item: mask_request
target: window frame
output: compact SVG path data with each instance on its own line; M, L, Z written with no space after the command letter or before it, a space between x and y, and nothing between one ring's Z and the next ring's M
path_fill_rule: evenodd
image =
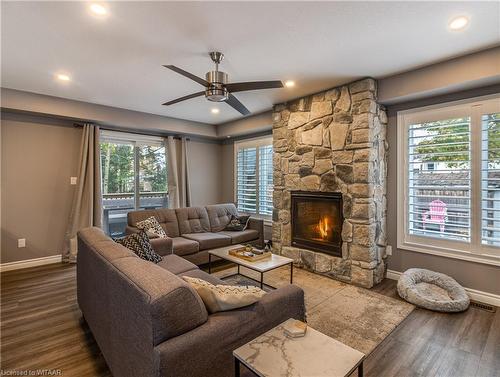
M481 244L481 189L481 152L482 126L481 115L500 111L500 95L493 95L417 108L397 112L397 248L407 250L487 264L500 266L500 247L485 245ZM409 147L407 138L409 125L421 122L428 122L450 118L455 118L469 115L471 119L470 130L471 179L470 196L471 209L470 216L470 230L471 238L470 242L455 240L441 239L410 234L408 230L409 219L408 196L408 179L409 175L408 162Z
M234 170L233 184L234 202L238 208L238 153L239 149L250 148L257 148L256 161L256 185L257 191L256 200L256 204L257 212L259 207L260 189L259 185L260 173L260 165L259 147L266 146L273 146L273 140L272 135L268 135L261 137L263 136L243 140L234 142L233 153L234 167L233 172ZM272 219L272 215L265 215L257 213L245 212L245 213L253 216L254 217L263 219L269 221Z
M141 209L141 193L140 186L141 180L140 157L139 148L142 146L152 146L163 147L165 150L165 158L167 173L167 185L165 193L166 199L168 204L169 191L168 184L168 171L167 144L162 137L142 134L130 133L120 131L108 130L100 130L99 147L99 153L101 153L101 144L106 143L118 144L131 146L133 149L134 190L132 194L134 207L127 210L128 211L136 211ZM103 172L101 171L100 183L101 185L101 203L104 213L104 189ZM103 216L103 229L107 234L109 230L109 220L106 222ZM146 193L144 190L142 193Z

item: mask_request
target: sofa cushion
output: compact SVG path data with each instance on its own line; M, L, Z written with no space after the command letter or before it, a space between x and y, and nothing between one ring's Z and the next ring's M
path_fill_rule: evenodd
M172 247L173 243L172 238L168 237L164 238L158 238L150 239L150 243L153 248L159 255L163 256L172 254Z
M126 236L121 238L115 239L116 242L122 245L131 250L138 256L142 259L155 263L159 263L162 259L160 255L155 252L151 245L148 237L145 231L141 230L140 232L132 234Z
M259 234L256 230L252 229L245 229L247 230L239 231L223 231L218 234L223 234L228 236L231 237L231 243L234 244L242 243L251 241L255 240L259 238Z
M203 303L196 292L184 280L161 267L144 261L138 258L121 258L112 262L116 269L109 276L109 293L113 302L109 308L110 312L103 311L103 315L110 315L118 318L112 318L112 322L121 322L122 326L115 331L128 332L130 328L140 327L150 332L145 337L152 333L152 346L157 345L168 339L185 333L199 326L207 321L207 312Z
M136 223L136 227L140 230L144 230L148 235L148 237L153 238L165 238L167 237L166 233L157 220L154 216L152 216Z
M197 233L183 234L183 238L184 237L188 239L193 240L199 243L199 249L202 250L211 249L231 245L231 238L226 235L218 233L207 232L205 233Z
M195 253L199 251L199 246L198 242L182 237L174 237L176 238L172 238L172 243L173 253L177 255L182 256L191 254Z
M209 312L212 313L231 310L251 305L257 301L267 293L263 290L254 286L215 285L208 282L202 279L185 276L182 276L184 280L188 282L197 292L201 297Z
M229 231L244 231L247 227L249 222L250 216L251 215L238 215L240 216L233 215L229 223L224 229L224 230Z
M210 232L210 225L207 212L204 207L188 207L186 208L181 208L175 209L179 226L179 230L181 235L193 233Z
M195 269L199 270L196 265L188 261L183 258L176 255L169 255L164 257L162 261L158 263L158 267L159 266L176 275Z
M165 231L166 235L170 237L176 237L180 236L179 226L177 217L175 209L160 208L155 211L158 211L164 219L160 224Z
M233 203L228 203L224 204L210 205L205 207L207 211L212 232L218 232L224 229L230 221L232 216L238 214L236 207Z
M136 227L137 223L141 221L145 220L152 216L155 217L158 222L164 230L168 237L176 237L180 236L178 223L176 213L174 209L159 208L154 210L144 210L132 211L128 212L127 217L128 221L128 225L132 227Z

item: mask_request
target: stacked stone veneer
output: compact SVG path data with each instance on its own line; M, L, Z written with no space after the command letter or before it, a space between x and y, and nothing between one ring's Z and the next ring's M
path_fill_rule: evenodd
M275 106L273 114L274 180L273 246L274 252L294 259L297 266L365 287L371 287L383 279L385 271L386 223L386 112L377 102L377 92L376 81L370 78L359 81L287 103ZM291 246L291 203L290 194L292 190L339 192L343 194L343 207L344 221L342 231L342 258Z

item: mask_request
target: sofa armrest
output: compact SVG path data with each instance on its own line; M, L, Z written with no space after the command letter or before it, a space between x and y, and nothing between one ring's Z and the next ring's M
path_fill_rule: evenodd
M156 238L150 239L150 242L152 247L159 255L164 256L168 255L173 254L173 243L172 238L168 237L166 238Z
M247 229L252 229L257 231L259 235L258 239L252 242L256 247L260 248L264 248L264 221L265 220L251 217L250 216L248 224Z
M160 366L157 375L166 376L177 376L206 377L209 370L211 376L226 377L234 376L234 364L232 351L288 319L288 318L305 319L304 291L295 285L289 285L271 292L260 299L256 304L240 309L212 314L204 324L188 332L166 341L156 346L155 351L156 365ZM179 361L189 355L190 363L179 363Z

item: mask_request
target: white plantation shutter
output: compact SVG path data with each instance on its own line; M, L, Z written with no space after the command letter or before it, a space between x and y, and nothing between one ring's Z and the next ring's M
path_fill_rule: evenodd
M259 146L259 214L264 215L271 216L273 208L273 160L272 162L273 154L272 145Z
M482 125L481 176L481 229L482 227L481 238L482 244L493 246L500 246L500 131L500 113L482 114L481 121Z
M237 155L237 175L236 179L237 191L237 197L238 211L252 213L256 213L257 207L257 197L256 193L257 187L257 148L253 147L254 148L243 148L238 150Z
M464 117L424 123L410 124L408 128L408 226L409 233L429 237L436 237L457 240L470 241L471 233L470 215L471 211L471 169L470 152L471 148L470 117Z
M398 112L398 207L397 240L399 248L496 265L500 265L500 97L491 97Z
M273 207L272 199L273 181L273 168L272 159L273 151L271 138L256 139L235 144L236 150L236 196L238 212L256 214L264 216L271 216Z

